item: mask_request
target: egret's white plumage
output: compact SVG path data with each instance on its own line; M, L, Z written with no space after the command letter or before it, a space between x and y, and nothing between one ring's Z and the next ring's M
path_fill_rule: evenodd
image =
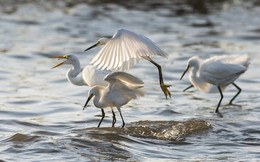
M49 58L67 59L66 60L58 64L52 68L52 69L64 64L72 65L74 67L70 69L69 69L66 75L69 82L75 85L82 86L88 86L92 87L96 85L101 85L105 86L108 84L103 79L110 71L105 70L103 71L97 69L92 65L88 65L81 69L80 61L79 60L76 56L72 55L66 55L62 56L54 56ZM79 75L81 72L81 76Z
M171 95L167 88L170 86L164 84L162 75L161 66L155 62L149 57L156 56L160 56L167 57L167 53L163 51L157 46L148 38L142 35L137 34L131 31L124 29L118 29L112 38L102 38L97 41L94 45L90 47L85 50L86 51L92 48L100 45L104 45L92 60L91 63L99 69L104 70L104 69L111 70L127 70L135 64L141 59L145 59L151 62L157 67L159 71L160 85L166 97Z
M237 96L240 92L241 90L234 82L237 78L247 70L249 63L250 65L250 60L247 55L222 55L220 56L215 56L207 59L201 63L199 57L196 56L192 57L188 60L187 67L186 69L181 77L182 80L182 78L188 70L190 68L192 68L189 77L190 81L194 87L201 91L208 93L212 93L219 92L221 96L221 98L219 102L215 112L217 112L223 97L222 91L230 84L232 84L239 90L237 94L230 100L230 104L232 104L232 102Z
M249 59L247 55L243 55L241 56L237 55L233 55L229 56L227 55L224 55L220 56L215 56L205 60L202 64L201 67L200 73L201 77L205 79L208 82L215 85L226 86L230 84L236 80L239 76L247 70L249 63Z
M149 56L149 57L158 55L160 56L167 57L167 54L154 44L151 40L144 36L135 33L125 29L118 29L111 39L103 38L97 41L96 45L104 45L104 46L96 55L92 60L91 65L92 63L99 68L101 68L101 70L105 69L110 70L118 69L123 70L127 70L145 56Z
M85 108L92 97L94 96L94 105L98 108L100 108L102 113L102 117L98 125L98 127L99 127L105 115L103 108L111 108L113 115L113 120L112 125L113 127L116 121L115 115L113 110L113 106L117 108L120 114L123 123L122 127L124 127L125 123L121 112L121 106L127 104L130 100L135 99L140 96L143 96L143 92L139 89L142 87L143 81L137 78L130 74L123 72L115 72L107 75L104 79L104 80L110 84L107 87L103 86L94 86L89 92L88 98L83 109Z

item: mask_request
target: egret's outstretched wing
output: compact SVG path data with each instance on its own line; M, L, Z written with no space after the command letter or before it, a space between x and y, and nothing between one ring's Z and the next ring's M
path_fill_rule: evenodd
M204 61L207 62L212 62L221 63L232 64L236 64L241 65L245 67L249 67L248 66L250 63L250 59L249 59L247 54L242 54L244 55L227 55L215 56L210 58Z
M128 73L124 72L114 72L112 73L107 75L104 79L106 81L110 83L110 84L114 82L116 80L120 80L120 81L128 83L128 84L139 85L143 84L143 81L136 77Z
M127 102L140 96L143 96L144 94L142 90L139 89L143 86L140 85L143 84L143 81L128 73L122 72L115 72L110 74L109 74L103 79L108 82L109 82L109 89L111 94L113 94L113 96L119 99L122 98L127 98Z
M200 75L210 83L212 84L214 83L218 83L221 85L225 84L227 85L231 83L238 78L240 74L244 73L247 69L248 68L242 65L219 62L208 62L210 63L203 64L201 68Z
M133 32L123 29L119 29L113 36L97 54L92 60L91 63L92 63L99 68L104 69L110 70L117 69L128 69L140 60L141 60L143 56L152 56L159 55L167 58L167 54L158 47L148 38L142 35L139 35Z
M205 60L201 68L201 72L207 72L207 73L210 77L210 74L214 75L216 77L224 78L234 74L241 73L245 72L249 63L249 60L247 55L241 55L243 56L235 55L223 55L221 56L216 56Z
M214 63L212 64L208 64L207 69L206 67L205 72L207 72L209 74L215 75L217 77L223 78L223 77L238 73L244 72L248 69L245 67L240 65L234 64L228 64L224 63L216 64L218 63Z

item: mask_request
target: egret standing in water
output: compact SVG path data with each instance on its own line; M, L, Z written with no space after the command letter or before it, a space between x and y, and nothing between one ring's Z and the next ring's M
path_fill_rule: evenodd
M142 87L143 81L137 78L130 74L123 72L115 72L107 75L107 76L103 79L109 83L108 87L102 86L94 86L89 92L88 98L83 108L83 110L86 108L88 103L93 96L94 96L94 105L98 108L100 108L102 113L102 117L98 125L98 127L99 127L103 120L105 116L104 108L111 108L113 115L112 127L114 127L114 125L116 121L115 114L113 110L113 106L114 108L115 106L120 114L122 121L122 128L123 128L125 124L121 111L121 106L127 104L130 100L135 99L140 96L143 96L143 92L139 89Z
M112 38L102 38L97 41L94 45L90 47L85 50L86 51L92 48L100 45L104 45L93 59L92 58L91 64L93 64L102 70L105 69L110 70L117 69L126 70L128 69L142 59L145 59L149 61L157 67L159 72L159 76L160 86L167 100L167 96L171 97L171 94L168 89L169 85L165 85L163 79L162 70L161 66L151 59L152 56L158 56L167 57L167 54L154 44L150 39L146 37L124 29L119 29L113 36Z
M67 73L66 74L68 81L73 84L79 86L88 86L92 87L96 85L101 85L105 86L108 84L103 79L110 71L105 70L103 71L96 69L93 65L89 65L85 66L82 70L81 67L80 62L76 56L72 55L66 55L62 56L53 56L49 58L53 58L64 59L66 60L62 62L51 68L53 69L59 66L68 64L73 66L73 68L69 69ZM80 73L82 73L82 76L79 76Z
M230 100L229 104L232 104L233 100L238 96L241 91L241 88L237 86L234 82L240 75L247 71L250 60L247 55L223 55L219 56L215 56L207 59L201 63L200 64L200 59L196 56L190 58L188 61L186 69L181 77L181 80L190 67L191 69L189 79L193 86L201 91L209 93L212 92L216 92L216 87L220 95L220 99L216 108L215 113L217 113L223 97L222 91L230 84L234 85L238 90L238 91L234 97Z

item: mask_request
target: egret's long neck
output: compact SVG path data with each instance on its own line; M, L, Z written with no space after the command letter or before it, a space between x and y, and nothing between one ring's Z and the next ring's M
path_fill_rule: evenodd
M189 78L190 78L190 82L192 83L194 87L204 92L208 92L209 90L209 88L210 84L206 82L199 76L200 64L197 65L192 67L194 68L191 70Z
M107 97L105 91L105 87L101 86L95 86L96 91L94 95L95 95L94 100L94 105L99 108L103 108L110 107L110 101L106 100Z
M69 70L66 75L67 75L67 78L69 82L75 85L81 86L86 85L86 84L83 79L82 76L78 75L81 71L81 68L79 60L75 60L72 64L73 68L69 69Z

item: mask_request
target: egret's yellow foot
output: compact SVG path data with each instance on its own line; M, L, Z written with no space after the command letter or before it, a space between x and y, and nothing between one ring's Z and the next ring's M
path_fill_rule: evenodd
M160 84L160 86L167 100L168 95L171 99L171 94L169 90L168 89L171 85Z

